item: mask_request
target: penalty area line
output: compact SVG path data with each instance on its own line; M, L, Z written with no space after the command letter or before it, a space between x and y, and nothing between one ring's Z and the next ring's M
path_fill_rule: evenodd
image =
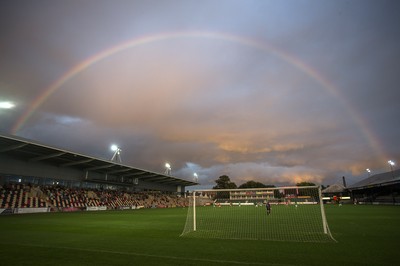
M103 253L123 255L134 256L148 257L165 259L178 260L198 262L208 262L241 265L255 265L276 266L297 266L292 264L269 263L249 262L245 262L229 260L204 259L198 258L178 257L174 256L154 255L150 254L133 252L115 251L95 249L77 248L72 247L54 246L27 244L11 243L7 243L7 245L13 245L29 247L45 248L52 249L62 249L67 250L82 251L96 253ZM3 244L5 243L0 243Z

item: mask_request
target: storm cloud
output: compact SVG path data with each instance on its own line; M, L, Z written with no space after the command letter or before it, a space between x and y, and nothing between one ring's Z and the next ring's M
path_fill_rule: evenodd
M172 165L172 175L192 181L194 172L198 173L200 185L209 188L220 175L227 175L239 185L250 180L276 185L291 184L304 181L327 185L339 182L344 175L352 183L366 177L366 167L378 172L388 171L387 159L398 160L400 128L397 124L400 75L398 74L400 54L399 3L395 1L119 1L3 1L0 5L0 100L14 101L16 108L8 110L0 110L1 132L31 139L55 146L106 159L112 156L109 146L114 143L122 147L122 163L162 173L165 161Z

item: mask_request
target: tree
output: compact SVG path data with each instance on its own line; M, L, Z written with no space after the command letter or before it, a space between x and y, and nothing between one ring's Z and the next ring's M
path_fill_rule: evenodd
M315 184L314 183L306 182L299 182L301 183L297 183L296 186L315 186Z
M247 181L247 182L239 186L239 188L263 188L270 187L272 186L268 186L260 182L258 182L251 180L252 181Z
M215 189L233 189L237 188L237 185L233 182L231 182L229 177L226 175L222 175L216 180L214 181L218 184L212 188Z
M299 196L312 196L314 192L313 193L312 189L304 189L300 190L298 197ZM315 184L314 183L306 182L300 182L295 185L300 187L303 186L315 186Z

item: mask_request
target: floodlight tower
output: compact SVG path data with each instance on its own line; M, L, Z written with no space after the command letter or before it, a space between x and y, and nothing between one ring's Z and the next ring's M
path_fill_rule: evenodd
M389 159L388 163L390 166L392 174L393 179L394 178L393 169L393 168L395 165L394 161L390 160Z
M394 161L390 160L389 159L388 163L390 166L392 172L393 170L393 166L395 165Z
M171 175L171 165L168 163L165 164L166 169L164 173L164 174L169 175Z
M198 177L197 173L192 174L194 175L194 181L197 182L198 182Z
M121 151L122 151L117 145L113 144L111 147L111 150L115 152L114 153L111 159L111 161L119 162L120 163L122 162L121 157Z
M371 171L368 167L366 170L368 174L369 177L371 175Z

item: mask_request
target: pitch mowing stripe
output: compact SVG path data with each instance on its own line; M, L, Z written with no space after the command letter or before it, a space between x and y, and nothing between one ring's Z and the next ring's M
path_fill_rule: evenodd
M5 243L0 243L4 245L14 245L28 247L48 248L53 249L60 249L80 251L99 253L104 253L135 256L150 257L168 259L177 260L205 262L221 263L225 263L241 265L256 265L279 266L298 266L291 264L269 263L248 262L244 262L227 260L200 259L170 256L154 255L142 253L130 252L117 251L101 250L89 249L69 247L54 246L38 245L11 243L3 244Z

